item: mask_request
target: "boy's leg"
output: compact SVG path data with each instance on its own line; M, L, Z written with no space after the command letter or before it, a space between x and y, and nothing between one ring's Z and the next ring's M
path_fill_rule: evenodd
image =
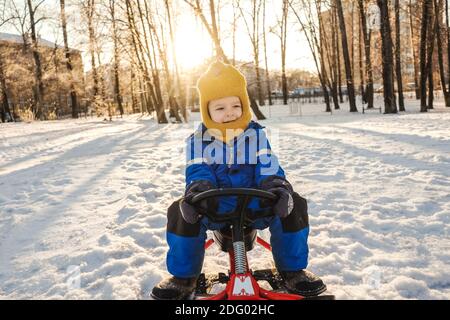
M179 199L171 205L168 210L168 214L167 231L166 235L169 248L166 261L169 273L180 278L188 278L197 277L201 272L205 251L204 246L206 238L206 226L200 221L194 224L190 224L185 221L182 216L179 207Z
M270 240L274 259L277 269L281 271L298 271L306 268L308 263L308 253L309 251L307 242L309 233L309 224L306 199L294 192L293 197L294 203L294 207L289 216L283 219L276 217L271 220L269 227L271 234Z
M284 281L284 286L290 291L305 296L315 296L325 291L326 287L322 280L312 273L306 270L308 262L308 246L307 242L309 231L309 226L306 200L294 192L293 196L294 204L294 208L288 217L281 219L277 217L272 220L270 226L272 251L276 266Z

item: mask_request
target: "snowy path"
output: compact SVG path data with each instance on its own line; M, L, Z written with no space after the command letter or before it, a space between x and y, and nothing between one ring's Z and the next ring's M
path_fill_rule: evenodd
M164 247L165 208L171 198L180 196L182 189L182 160L174 166L164 154L170 154L176 142L171 143L164 139L171 126L159 127L148 121L116 122L109 124L94 122L79 126L73 123L54 124L61 127L52 131L26 134L8 138L9 146L2 150L2 161L0 165L1 206L2 210L0 225L0 269L1 293L11 297L38 298L63 296L81 298L131 297L136 295L132 283L138 278L145 282L146 274L152 275L152 268L161 269L164 265L161 258ZM67 292L67 269L71 266L80 266L82 275L82 287L87 290ZM175 172L180 177L176 180L168 179L163 174ZM150 270L139 268L145 264L153 266ZM114 285L108 284L110 277L114 277ZM7 157L12 149L16 157Z
M0 126L0 298L134 299L147 290L167 274L165 270L165 212L170 203L182 195L184 187L184 139L193 131L193 124L156 126L153 121L134 117L107 123L89 120L65 121ZM355 115L273 119L262 122L275 133L279 132L279 143L272 143L290 180L297 191L308 199L311 225L310 250L310 269L324 278L331 292L343 299L398 298L450 299L450 112L440 113L396 115ZM214 248L207 253L205 271L226 270L227 257ZM250 253L250 262L254 268L271 267L270 255L258 248ZM78 278L68 271L74 269L80 273Z

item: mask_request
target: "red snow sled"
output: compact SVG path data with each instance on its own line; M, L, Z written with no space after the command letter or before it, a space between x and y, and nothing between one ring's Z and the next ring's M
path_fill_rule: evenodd
M237 206L234 212L218 214L210 208L206 209L196 206L201 214L207 217L211 222L226 223L227 227L223 229L213 231L214 239L209 239L205 244L205 250L215 242L220 246L221 250L229 254L230 268L229 274L221 273L217 275L207 275L203 273L199 276L195 293L195 299L214 300L291 300L314 299L334 299L333 295L308 297L287 292L282 279L275 269L269 269L252 271L249 267L247 256L247 252L251 250L256 242L270 251L271 247L267 242L257 236L257 231L249 227L252 222L260 218L274 216L271 208L252 210L247 207L251 199L255 197L271 202L277 201L277 196L273 193L257 189L247 188L225 188L205 191L193 197L192 204L197 204L206 199L224 196L237 196ZM226 284L225 289L217 294L210 294L212 287L217 283ZM259 286L258 281L267 281L273 290L267 290Z

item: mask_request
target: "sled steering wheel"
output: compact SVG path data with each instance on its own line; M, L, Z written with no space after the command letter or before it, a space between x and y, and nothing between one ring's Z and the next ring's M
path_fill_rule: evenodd
M250 188L220 188L216 189L213 189L199 193L192 198L191 203L193 205L198 209L201 214L206 216L213 222L220 223L227 222L231 222L236 219L241 221L241 223L251 223L257 219L265 217L269 217L273 216L272 206L278 198L274 193L258 189ZM237 205L235 211L224 213L219 214L209 207L205 209L199 206L199 203L204 200L224 196L237 196ZM264 208L257 210L247 208L252 198L259 198L265 200L269 200L270 207Z

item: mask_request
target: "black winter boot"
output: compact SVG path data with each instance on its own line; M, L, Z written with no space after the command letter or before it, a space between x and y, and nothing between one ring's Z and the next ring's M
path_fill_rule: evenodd
M281 271L279 272L284 281L285 285L289 292L295 293L303 296L308 297L316 296L326 291L326 286L321 279L312 273L306 270L301 270L299 271Z
M172 276L172 277L163 280L153 288L152 293L152 297L157 300L186 300L191 298L193 294L196 287L197 281L197 277L191 278L180 278Z

